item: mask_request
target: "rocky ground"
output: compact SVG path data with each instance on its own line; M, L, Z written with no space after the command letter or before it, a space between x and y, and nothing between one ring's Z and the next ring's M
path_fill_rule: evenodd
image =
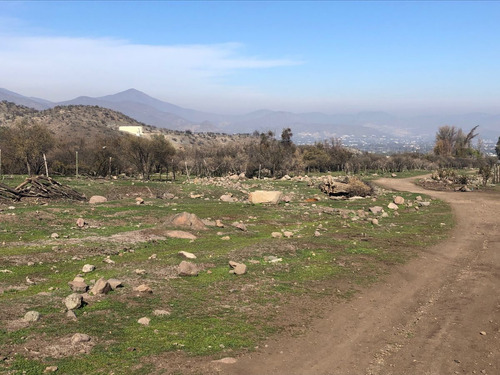
M449 239L430 248L420 257L394 270L383 282L368 289L349 302L332 306L330 313L315 322L304 336L297 338L285 337L269 342L255 353L244 356L229 364L212 364L213 372L225 374L280 374L313 375L380 374L388 375L491 374L500 374L500 301L498 290L500 283L500 199L497 193L436 192L430 195L449 202L453 208L457 225ZM383 179L377 183L390 189L422 193L427 192L407 180Z

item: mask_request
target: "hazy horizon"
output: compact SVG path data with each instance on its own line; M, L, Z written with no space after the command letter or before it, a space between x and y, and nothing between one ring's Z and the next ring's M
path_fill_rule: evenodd
M500 52L498 46L500 3L490 2L208 2L8 2L0 2L0 69L3 73L0 86L22 95L42 98L56 102L70 100L80 96L99 97L134 88L155 98L187 108L225 114L239 114L265 109L298 113L321 112L328 114L380 111L398 115L459 114L477 112L500 114L500 88L495 80Z

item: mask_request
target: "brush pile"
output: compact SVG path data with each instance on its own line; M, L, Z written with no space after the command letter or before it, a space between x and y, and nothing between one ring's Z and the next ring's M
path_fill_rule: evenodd
M49 177L41 176L37 176L33 177L28 177L25 181L15 188L13 189L4 184L0 183L0 199L8 199L17 201L24 197L55 199L65 199L81 201L86 200L86 197L69 187L61 184Z

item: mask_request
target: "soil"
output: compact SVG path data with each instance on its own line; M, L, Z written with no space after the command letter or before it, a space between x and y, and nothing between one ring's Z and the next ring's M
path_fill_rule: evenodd
M429 194L450 203L454 213L456 225L447 240L427 249L416 259L396 268L380 282L359 293L352 299L343 303L331 303L330 311L311 324L307 332L299 337L284 336L267 342L254 352L238 357L235 364L212 363L205 373L257 375L273 374L302 375L393 375L500 374L500 194L473 192L428 191L414 185L410 179L381 179L376 183L388 189Z

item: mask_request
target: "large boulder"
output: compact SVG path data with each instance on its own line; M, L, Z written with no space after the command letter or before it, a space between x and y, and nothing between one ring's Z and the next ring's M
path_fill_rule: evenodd
M89 203L92 204L104 203L107 202L107 198L103 196L102 196L94 195L96 196L92 196L89 200Z
M278 191L255 191L250 193L249 194L249 201L254 204L261 204L263 203L276 204L280 201L282 194L282 192Z
M167 220L167 224L172 226L189 228L195 230L206 230L207 228L203 222L194 214L186 212L182 212L171 217Z
M179 264L178 269L178 275L181 276L197 276L199 272L199 269L197 265L191 262L185 261L183 261Z

